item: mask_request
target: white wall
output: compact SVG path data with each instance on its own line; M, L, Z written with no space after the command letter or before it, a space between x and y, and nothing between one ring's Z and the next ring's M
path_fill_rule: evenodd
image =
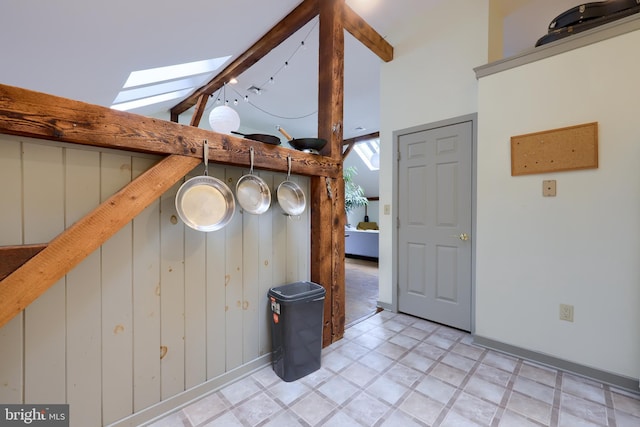
M379 301L391 305L393 287L398 282L392 275L392 233L395 229L395 213L392 209L389 215L384 215L384 205L393 205L393 149L392 132L398 130L477 112L477 82L473 68L486 63L488 52L488 0L477 1L451 0L442 3L422 16L417 16L410 22L390 32L388 40L394 47L394 60L383 65L381 75L381 132L380 207L379 213L380 239Z
M638 378L640 371L640 263L638 259L640 252L640 136L637 117L640 106L636 79L640 72L640 61L634 53L640 43L638 31L483 78L479 82L479 112L477 207L476 333L480 336L631 378ZM510 136L580 124L588 122L599 122L599 168L589 170L511 177L510 172ZM557 198L542 198L542 182L546 179L557 179ZM575 305L575 322L559 321L560 303Z
M548 26L553 19L561 13L579 4L577 0L533 0L504 17L503 24L503 57L509 57L534 48L538 39L547 34L548 30Z
M0 403L69 403L71 427L107 425L163 401L171 406L172 397L216 379L235 368L246 365L271 351L267 296L268 288L309 278L309 208L298 221L286 218L276 201L264 215L241 214L238 206L233 220L223 229L208 234L189 229L176 217L175 196L179 182L30 305L0 329ZM0 135L0 245L46 243L158 161L156 157L110 150L101 150ZM249 170L210 164L210 175L223 179L234 192L237 179ZM284 174L255 170L274 190L284 178ZM309 178L292 176L309 194ZM191 174L202 175L203 167L198 166ZM168 350L161 359L161 346Z

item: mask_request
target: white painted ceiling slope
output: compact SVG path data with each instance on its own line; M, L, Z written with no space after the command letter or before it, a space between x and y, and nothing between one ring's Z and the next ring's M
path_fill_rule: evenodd
M110 106L131 72L145 69L232 55L220 70L242 53L298 5L302 0L183 0L179 2L160 2L156 0L113 0L100 2L83 0L3 0L0 12L0 36L4 42L0 72L1 83L43 92L104 106ZM239 83L226 89L226 99L240 101L235 107L241 118L241 131L280 135L275 128L279 124L295 137L316 137L317 133L318 19L317 17L238 78ZM350 138L379 131L379 71L381 60L346 32L345 37L345 84L344 137ZM347 0L347 4L368 22L377 32L386 37L390 30L417 15L422 14L444 0ZM181 100L178 99L130 111L142 115L168 118L168 110ZM208 128L208 113L215 105L215 99L211 98L199 127ZM533 1L529 0L501 0L513 8ZM250 86L263 87L261 96L246 91ZM180 116L180 123L188 123L193 109ZM290 66L280 70L286 60ZM304 39L306 48L298 49ZM245 95L249 95L249 102L242 101ZM274 75L274 84L267 83Z
M155 0L112 0L105 2L78 0L4 0L0 17L0 36L5 42L0 70L0 82L104 106L110 106L132 71L232 55L220 70L242 53L296 7L302 0L183 0L179 2L159 2ZM236 85L225 96L232 101L237 98L241 101L235 107L241 118L241 130L279 135L274 126L281 125L295 137L317 136L318 19L316 18L239 77ZM378 131L379 59L347 33L345 51L345 138ZM416 13L423 11L442 0L349 0L349 5L383 35L389 27ZM179 99L130 111L134 113L167 118L169 109L178 103ZM208 111L216 105L211 98L200 126L208 129ZM290 57L290 65L275 75L273 84L265 83ZM262 94L258 96L246 91L252 85L263 86ZM189 111L181 115L180 121L189 123ZM305 47L291 56L306 37ZM248 104L241 99L246 93L250 96ZM285 118L308 116L302 120ZM359 126L366 130L354 131Z

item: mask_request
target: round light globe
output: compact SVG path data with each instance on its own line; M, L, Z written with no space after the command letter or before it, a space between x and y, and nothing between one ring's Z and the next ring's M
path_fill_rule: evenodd
M238 131L240 124L240 119L237 112L229 106L224 105L215 107L210 113L209 118L209 122L212 129L214 132L229 134L233 131Z

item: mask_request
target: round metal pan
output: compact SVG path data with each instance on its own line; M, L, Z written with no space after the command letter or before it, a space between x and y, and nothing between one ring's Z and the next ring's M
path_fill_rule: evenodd
M186 225L196 230L208 232L221 229L231 221L235 211L235 203L232 192L226 184L217 178L208 176L198 176L188 180L180 187L176 196L176 206L178 215Z
M304 211L306 207L306 197L300 186L296 183L289 180L291 168L291 156L287 156L288 164L288 171L286 180L280 183L276 192L278 202L286 215L295 217L301 215Z
M296 149L301 151L315 154L319 154L319 151L327 144L327 140L319 138L295 138L291 137L286 130L279 126L277 128L287 139L290 145Z
M265 181L261 178L253 174L254 152L254 148L250 146L250 173L241 177L237 182L236 187L236 197L243 210L251 214L261 214L267 211L270 206L271 200L271 192Z
M218 230L227 225L231 220L235 212L235 200L232 192L224 182L214 177L208 176L208 145L205 140L204 151L205 175L191 178L181 185L176 195L175 202L178 215L185 224L195 230L207 232Z
M246 134L235 131L231 131L231 133L243 136L244 138L253 140L273 145L280 145L281 141L279 137L271 135L265 134Z

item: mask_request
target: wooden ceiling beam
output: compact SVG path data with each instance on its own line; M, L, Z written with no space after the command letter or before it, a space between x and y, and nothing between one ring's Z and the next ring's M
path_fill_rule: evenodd
M373 132L371 133L355 137L348 139L343 140L343 145L345 145L358 142L372 139L380 137L379 136L379 132Z
M379 132L374 132L369 134L347 139L343 141L343 150L345 145L348 147L342 154L343 160L347 157L353 148L356 143L362 141L380 137L379 136Z
M248 69L319 14L318 0L304 0L300 5L279 22L267 33L246 51L239 56L221 72L174 107L170 109L171 121L178 122L178 117L191 107L196 106L194 116L191 121L191 126L198 126L202 117L209 96L210 96L233 78L238 76ZM393 58L393 47L363 19L344 2L341 7L340 18L345 29L384 61L389 63Z
M342 153L341 145L343 138L344 80L344 28L340 19L344 0L324 0L320 7L318 94L318 136L329 141L323 148L321 153L329 157L340 158Z
M394 48L362 18L345 3L343 7L343 13L342 20L345 29L358 40L384 61L389 63L393 58Z
M337 160L282 147L249 140L194 127L120 111L42 93L0 84L0 133L100 147L163 155L175 154L203 159L203 141L207 140L210 147L210 162L242 167L249 166L249 150L252 145L255 150L255 168L287 173L287 154L292 156L292 173L307 176L324 176L335 177L338 173Z
M206 106L209 97L210 96L204 93L199 96L197 101L195 110L190 122L190 126L198 127ZM177 118L176 121L177 123Z
M347 147L344 151L342 155L343 161L349 155L355 144L355 141L351 141L344 144L343 147L344 149L344 145L347 145Z
M172 120L177 122L177 117L184 112L195 105L201 95L210 96L232 78L237 77L261 59L311 20L318 15L318 0L305 0L292 11L246 51L239 56L221 72L208 82L171 109ZM198 108L204 109L204 105Z

